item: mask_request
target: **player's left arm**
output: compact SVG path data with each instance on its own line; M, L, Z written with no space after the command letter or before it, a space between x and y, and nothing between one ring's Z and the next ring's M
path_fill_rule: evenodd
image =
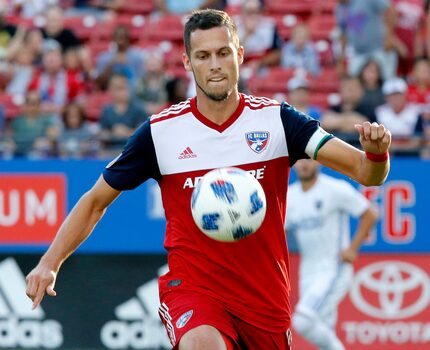
M351 178L365 186L372 186L381 185L385 180L388 174L390 167L388 152L391 142L391 132L381 124L365 122L362 124L357 124L355 127L360 136L359 138L363 151L360 150L336 138L329 139L318 151L316 155L316 160L322 164Z
M341 252L341 257L342 261L350 263L354 262L358 255L359 250L363 242L368 235L370 231L375 224L378 218L378 212L375 206L372 203L364 212L360 217L356 232L350 246L348 248Z

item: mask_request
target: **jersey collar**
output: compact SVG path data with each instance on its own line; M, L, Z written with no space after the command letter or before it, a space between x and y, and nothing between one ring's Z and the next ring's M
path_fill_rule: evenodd
M201 122L208 127L213 129L221 133L229 127L239 118L242 113L244 109L245 105L244 97L242 93L240 93L239 96L240 97L239 104L237 108L231 116L223 123L219 125L213 122L203 115L197 108L197 97L192 98L190 103L192 112L197 119Z

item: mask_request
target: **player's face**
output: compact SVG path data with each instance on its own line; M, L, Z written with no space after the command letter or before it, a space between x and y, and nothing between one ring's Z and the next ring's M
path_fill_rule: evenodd
M302 159L297 161L294 167L295 169L296 174L300 181L311 181L316 178L318 172L319 166L317 162L313 160L309 159Z
M233 91L237 88L239 77L239 66L243 61L243 47L238 47L227 27L226 26L212 28L207 30L197 30L191 33L190 38L191 49L190 56L183 54L183 60L185 68L193 73L197 88L213 101L222 101L228 98Z

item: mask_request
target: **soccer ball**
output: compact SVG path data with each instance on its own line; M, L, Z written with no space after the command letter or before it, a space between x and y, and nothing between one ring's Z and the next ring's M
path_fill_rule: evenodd
M252 175L245 171L238 168L231 168L222 168L213 170L205 174L200 180L192 193L191 206L192 215L196 224L203 233L212 238L218 241L227 242L233 242L244 238L257 231L264 219L266 211L266 199L264 191L261 185Z

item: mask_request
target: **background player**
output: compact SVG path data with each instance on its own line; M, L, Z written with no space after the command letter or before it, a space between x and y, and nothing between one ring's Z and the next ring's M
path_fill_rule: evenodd
M376 209L364 196L347 182L343 180L333 178L319 172L319 165L316 161L303 159L298 161L294 167L299 180L289 187L286 226L289 234L293 234L296 239L301 257L299 275L299 300L293 316L293 328L310 342L325 350L339 350L345 349L336 335L335 328L337 316L337 307L345 295L352 281L353 273L353 268L352 264L357 257L359 249L363 241L375 223L378 215ZM354 238L351 243L349 219L349 215L360 218Z
M239 43L235 24L224 11L204 10L192 14L185 26L184 38L186 51L183 55L184 67L193 74L196 85L196 97L171 107L152 117L141 126L129 140L122 153L107 166L103 174L90 191L83 195L64 222L50 247L27 278L27 293L37 308L45 293L55 296L54 283L61 264L88 236L107 208L123 190L133 189L151 177L160 183L167 224L165 246L168 252L169 272L160 278L160 314L174 349L185 350L212 350L239 349L274 350L289 349L291 344L288 257L284 228L289 169L298 159L311 157L365 185L377 185L383 183L389 171L388 149L391 142L391 134L382 125L366 123L357 126L364 152L354 148L328 134L319 127L318 122L299 112L290 105L272 100L238 94L239 66L243 61L244 50ZM226 166L237 166L245 170L262 170L265 174L259 178L268 199L265 219L260 229L247 239L230 244L216 242L202 234L191 217L190 200L193 186L185 186L211 169ZM246 141L246 134L262 130L271 135L266 147L256 153ZM187 146L195 157L183 159L178 157Z

